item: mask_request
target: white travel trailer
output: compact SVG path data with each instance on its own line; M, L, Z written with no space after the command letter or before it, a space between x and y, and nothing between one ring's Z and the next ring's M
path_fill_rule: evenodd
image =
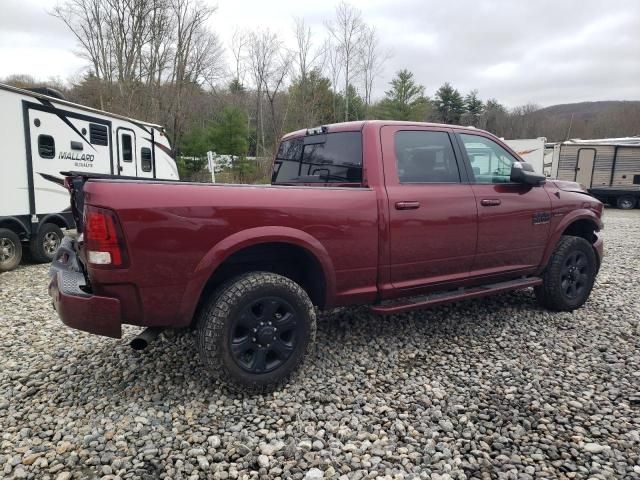
M63 236L62 229L74 228L67 191L63 185L62 171L75 171L146 178L179 179L168 140L162 127L68 102L57 91L47 88L26 90L0 84L0 272L12 269L21 262L23 246L27 246L33 260L43 263L51 259Z
M640 137L626 137L586 140L575 139L556 144L553 151L553 176L558 179L574 181L580 183L586 187L592 195L604 202L622 209L631 209L640 204Z
M532 165L537 172L550 176L551 172L551 164L545 164L545 151L546 137L540 137L533 139L522 139L504 140L506 144L510 147L524 160Z

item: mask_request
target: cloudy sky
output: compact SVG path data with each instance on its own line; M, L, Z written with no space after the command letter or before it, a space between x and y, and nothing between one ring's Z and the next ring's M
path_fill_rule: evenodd
M510 106L533 103L543 106L559 103L600 100L640 100L640 0L450 0L352 0L351 4L362 10L365 22L377 28L383 48L391 54L375 89L376 97L382 96L393 73L402 68L409 68L431 96L443 82L448 81L463 92L476 88L483 99L494 97ZM65 81L80 76L86 63L75 54L77 48L73 35L61 22L47 14L57 0L0 0L0 77L25 72L41 79L56 77ZM210 0L219 7L209 26L228 44L236 27L249 30L266 26L289 39L294 17L303 17L314 28L318 42L326 33L322 22L331 19L337 0L303 2L297 0Z

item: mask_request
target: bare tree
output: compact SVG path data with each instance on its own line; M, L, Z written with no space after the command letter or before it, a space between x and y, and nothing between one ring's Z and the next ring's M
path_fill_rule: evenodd
M249 60L256 93L256 151L257 155L266 155L266 145L264 119L264 97L266 93L271 108L274 108L276 95L282 86L288 70L290 60L285 58L283 43L276 34L266 29L252 33L249 45Z
M64 0L53 9L52 14L62 20L77 38L80 48L80 54L90 62L92 74L97 78L100 91L99 107L106 108L104 92L109 93L109 108L131 115L143 115L158 120L159 116L169 114L174 146L181 132L185 92L193 90L192 85L212 84L220 72L222 48L217 36L208 29L207 22L216 9L206 5L203 0ZM117 92L118 101L112 104L111 92Z
M389 52L383 53L380 49L380 42L375 27L371 27L365 26L362 33L360 51L360 67L364 88L364 92L365 114L370 107L374 81L381 75L384 63L391 57Z
M327 59L333 92L332 100L333 106L333 121L337 121L337 107L336 103L338 83L342 73L342 63L341 61L342 55L340 51L340 47L334 44L330 41L327 41L326 45Z
M345 121L349 120L349 97L348 93L349 87L357 73L358 60L358 56L360 52L359 45L364 27L361 12L344 1L344 0L336 6L336 15L334 20L326 25L331 36L338 46L344 71L343 80L344 80L345 114Z
M236 88L241 88L244 83L244 77L246 72L245 59L245 51L248 47L250 42L250 37L246 31L236 29L232 37L231 46L231 51L234 61L233 81Z
M278 96L285 84L285 80L290 72L293 57L290 52L285 49L280 45L275 58L264 79L264 89L269 103L274 145L274 150L283 132L288 109L288 95L283 98L286 103L285 107L281 109L282 113L279 119L276 110L276 101Z
M309 74L314 70L323 71L326 58L326 51L324 47L314 48L312 37L312 31L310 27L306 25L305 20L301 18L296 18L294 28L296 43L296 49L294 55L294 62L296 66L296 73L300 87L300 95L298 107L302 114L302 118L305 125L307 125L309 120L313 115L307 108L309 96L313 94L309 90Z

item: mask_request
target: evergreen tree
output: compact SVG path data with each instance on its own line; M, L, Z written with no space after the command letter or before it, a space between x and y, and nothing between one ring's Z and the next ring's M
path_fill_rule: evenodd
M337 118L345 118L346 121L355 121L364 119L366 109L364 99L359 94L355 87L350 83L347 90L348 103L343 92L339 94L339 102L337 110ZM344 107L348 104L349 108L348 115L345 115Z
M417 84L414 79L413 73L405 69L397 72L396 76L390 83L391 89L385 92L385 97L377 106L377 116L384 119L424 121L428 105L428 99L424 96L425 90L424 86Z
M227 106L222 111L219 118L210 127L209 139L212 150L219 154L232 155L243 157L247 155L248 147L248 122L246 113L237 107Z
M467 112L473 115L481 115L484 110L484 104L478 96L478 90L471 90L466 96L464 100L465 106Z
M465 111L465 104L461 95L457 89L455 89L447 82L438 89L433 102L437 112L440 122L451 124L459 123L462 115Z
M484 112L484 104L478 96L478 90L472 90L465 96L464 101L466 112L462 115L460 120L463 125L479 126L482 120L482 115Z
M289 125L288 130L295 130L305 127L311 127L331 123L333 122L333 110L334 94L331 87L331 81L327 78L323 77L320 70L314 68L304 79L300 78L296 78L292 83L288 91L290 99L289 107L290 111L287 120Z

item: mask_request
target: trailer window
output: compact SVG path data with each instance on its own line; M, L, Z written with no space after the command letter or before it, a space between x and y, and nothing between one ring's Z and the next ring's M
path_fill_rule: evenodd
M131 135L127 134L123 134L121 137L122 159L125 162L132 162L133 158L132 139Z
M142 171L147 172L152 172L152 156L151 149L147 147L141 147L141 165Z
M272 184L311 183L347 183L358 184L362 183L362 145L361 132L338 132L318 135L311 135L281 142L276 156L272 178Z
M50 159L55 157L55 142L53 137L48 135L38 135L38 150L40 157Z
M108 130L107 126L91 123L89 124L90 142L92 145L108 146Z

